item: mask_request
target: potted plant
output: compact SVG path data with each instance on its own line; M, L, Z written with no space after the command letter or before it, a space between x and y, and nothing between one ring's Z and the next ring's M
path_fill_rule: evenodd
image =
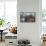
M0 18L0 27L2 27L3 26L5 21L4 20L3 18Z

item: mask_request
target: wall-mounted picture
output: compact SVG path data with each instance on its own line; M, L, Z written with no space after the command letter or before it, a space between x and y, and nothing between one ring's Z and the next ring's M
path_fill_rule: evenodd
M34 12L20 12L20 22L35 22L36 20L35 21L36 17L36 13Z

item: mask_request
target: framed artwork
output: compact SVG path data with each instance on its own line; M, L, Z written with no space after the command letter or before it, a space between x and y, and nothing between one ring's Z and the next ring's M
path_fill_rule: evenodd
M35 22L36 20L35 21L36 17L36 12L20 12L20 22Z

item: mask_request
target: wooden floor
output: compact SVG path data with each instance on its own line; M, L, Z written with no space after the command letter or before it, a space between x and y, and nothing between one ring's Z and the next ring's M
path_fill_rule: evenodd
M5 42L3 41L4 42L0 42L0 46L5 46Z
M0 46L5 46L5 41L1 42L0 40ZM43 45L39 45L42 46L46 46L46 43L41 44ZM33 46L39 46L37 44L33 44Z
M46 42L42 42L41 46L46 46Z

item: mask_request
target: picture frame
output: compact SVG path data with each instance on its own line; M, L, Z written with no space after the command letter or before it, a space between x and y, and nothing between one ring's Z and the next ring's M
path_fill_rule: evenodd
M27 22L25 23L30 22L35 22L36 20L36 12L20 12L20 22Z

